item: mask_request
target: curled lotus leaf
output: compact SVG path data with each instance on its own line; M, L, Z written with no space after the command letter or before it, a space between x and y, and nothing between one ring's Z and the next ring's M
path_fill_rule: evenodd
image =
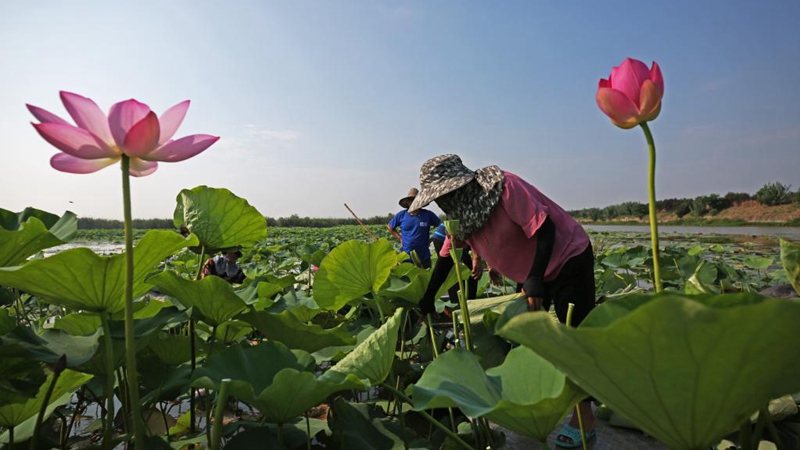
M14 266L22 263L29 257L44 249L63 244L73 239L77 231L77 217L74 213L67 211L62 217L33 208L27 208L18 214L0 208L0 267Z
M7 428L14 427L14 437L17 442L24 441L32 436L37 414L44 404L46 393L52 381L54 374L50 373L45 381L41 386L35 397L23 402L7 404L0 407L0 426ZM56 407L67 403L75 390L93 377L89 375L67 369L60 374L56 383L45 411L45 418L50 416ZM9 435L7 430L0 437L0 443L8 443Z
M391 244L385 239L381 239L369 244L354 240L347 241L334 248L323 260L315 278L313 294L315 300L322 309L336 311L352 300L358 299L371 292L378 292L391 275L392 270L397 264L397 254Z
M0 268L0 284L14 287L35 295L45 301L72 309L113 313L124 310L125 271L125 253L108 257L100 256L86 248L74 248L43 259L30 261L22 266ZM152 286L144 282L145 277L165 258L187 246L196 245L197 239L193 236L185 238L171 231L153 230L145 234L133 251L134 266L133 289L133 297L144 295Z
M349 375L333 381L323 380L314 374L315 362L311 355L301 350L290 350L280 342L268 341L256 346L245 348L239 345L235 345L218 354L210 356L202 366L196 370L192 382L192 386L210 389L218 389L222 379L231 378L229 389L230 394L255 407L263 414L267 421L275 423L286 423L322 401L328 396L340 390L359 389L365 388L365 384L355 376Z
M178 299L181 304L188 308L194 307L195 312L199 313L203 320L213 326L217 326L233 318L247 307L246 303L236 293L231 285L220 277L209 276L201 280L186 280L173 272L165 271L148 279L148 283L158 287L162 292Z
M518 346L508 354L503 364L485 372L475 355L463 349L458 349L444 353L427 367L421 378L413 387L414 409L419 410L446 407L458 407L468 416L474 418L483 417L514 431L543 442L547 437L563 420L567 414L586 394L551 364L528 348Z
M183 189L176 198L177 203L173 219L176 227L186 226L192 233L198 236L200 245L205 249L206 253L238 246L248 247L266 237L267 225L265 217L244 199L237 196L227 189L199 186L192 189Z
M631 300L609 300L591 313L579 328L571 328L558 325L547 314L535 313L523 314L512 319L499 331L500 335L529 347L565 373L584 390L610 407L613 411L672 448L680 450L693 450L707 448L735 429L771 399L800 390L800 369L795 356L800 354L800 302L766 298L753 294L734 294L689 296L668 292L650 296L637 295ZM609 313L597 311L608 307L614 310Z
M781 238L780 244L781 248L781 260L789 281L798 293L800 295L800 244L796 244Z
M258 330L268 339L281 342L289 348L305 350L312 353L330 346L342 346L355 344L355 339L343 326L327 329L315 324L309 324L301 322L289 311L284 311L280 313L273 313L265 311L247 313L240 318L250 324Z

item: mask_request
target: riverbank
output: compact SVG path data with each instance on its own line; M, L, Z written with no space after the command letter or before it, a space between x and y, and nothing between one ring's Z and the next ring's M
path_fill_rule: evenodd
M676 226L708 227L735 227L740 226L763 227L800 227L800 204L791 204L772 206L763 205L756 201L750 200L741 202L715 213L708 213L702 216L687 216L679 217L675 214L664 211L658 211L658 219L659 225ZM609 220L593 221L581 218L577 220L583 224L592 225L649 225L649 218L646 214L641 217L620 217Z

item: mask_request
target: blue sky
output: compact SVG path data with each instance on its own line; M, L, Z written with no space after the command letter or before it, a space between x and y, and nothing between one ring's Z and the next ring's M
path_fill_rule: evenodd
M397 211L397 202L418 180L419 166L432 155L457 152L471 169L493 164L522 176L568 210L645 199L647 154L642 131L616 129L595 105L596 83L627 57L659 62L666 82L661 116L651 124L658 148L657 196L661 198L741 191L753 193L766 182L778 181L800 187L800 29L800 1L551 2L539 1L171 1L123 2L0 2L0 164L5 178L0 207L17 211L29 205L59 214L68 208L81 216L122 218L119 168L111 167L90 175L68 175L49 168L49 158L57 151L35 133L24 105L29 102L66 117L57 92L64 89L92 98L104 109L121 100L134 97L159 112L186 98L193 103L177 136L206 132L223 138L203 154L178 164L162 164L154 175L133 180L133 217L171 217L179 190L203 184L230 189L269 216L303 215L345 218L345 201L362 217Z

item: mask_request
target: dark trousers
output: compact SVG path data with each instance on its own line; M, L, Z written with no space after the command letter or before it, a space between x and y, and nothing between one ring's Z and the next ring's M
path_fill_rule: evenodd
M475 299L477 296L478 281L470 276L466 279L467 289L467 299ZM473 268L471 252L468 248L463 250L461 260L470 270ZM458 304L458 286L456 283L447 291L451 302ZM433 242L436 253L438 255L444 243L443 240L433 239Z
M549 310L551 303L555 306L556 315L561 323L566 323L566 317L569 303L575 303L571 326L578 326L596 305L594 274L594 259L591 243L584 252L569 259L564 265L556 278L549 282L544 282L545 294L543 304L544 310ZM521 292L522 284L518 284L516 292Z

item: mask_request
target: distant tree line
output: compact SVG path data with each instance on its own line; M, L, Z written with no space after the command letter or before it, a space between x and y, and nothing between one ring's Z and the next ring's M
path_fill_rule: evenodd
M290 216L278 218L266 217L267 224L271 227L303 227L320 228L333 227L343 225L353 225L357 224L354 218L322 218L300 217L297 213ZM78 229L123 229L123 222L119 220L115 220L87 217L81 217L78 221ZM133 228L140 229L176 229L172 219L133 219ZM394 215L392 213L384 216L376 216L360 219L365 225L383 225L388 223Z
M716 194L704 195L693 198L674 198L657 200L656 207L660 214L675 214L679 219L686 216L693 217L715 216L725 209L749 200L757 200L761 205L773 206L794 203L800 204L800 190L793 192L790 185L775 182L766 184L753 195L739 192L730 192L722 196ZM630 218L641 219L648 216L648 204L637 202L625 202L620 204L612 205L601 208L588 208L569 212L574 218L594 221L607 221L622 218Z
M123 229L123 222L120 220L116 220L88 217L79 217L78 222L78 229ZM132 225L134 229L176 229L172 219L161 219L153 218L151 219L132 219Z
M353 225L357 224L356 220L352 217L348 218L323 218L301 217L296 214L290 216L278 218L266 217L268 226L285 227L300 227L323 228L345 225ZM395 214L388 214L381 216L376 216L359 219L366 225L378 225L387 224Z

